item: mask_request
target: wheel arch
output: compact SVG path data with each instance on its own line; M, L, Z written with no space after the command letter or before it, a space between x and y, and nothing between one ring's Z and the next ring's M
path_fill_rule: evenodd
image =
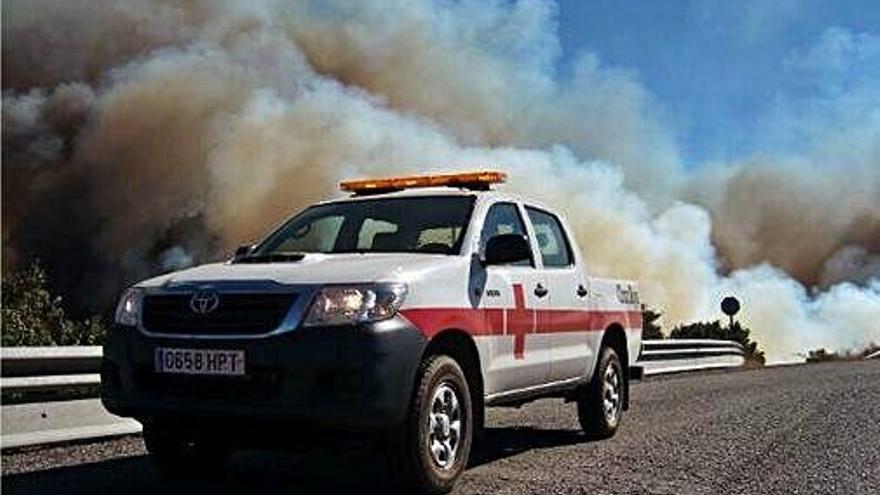
M484 394L484 385L479 352L472 336L460 329L451 328L442 331L433 336L428 343L422 356L423 360L434 355L446 355L454 359L461 367L468 382L473 409L475 428L475 433L481 433L485 419Z
M629 405L629 359L626 333L623 326L616 322L609 325L604 332L601 345L601 349L608 347L612 348L617 354L620 359L623 370L624 388L624 409L628 409Z

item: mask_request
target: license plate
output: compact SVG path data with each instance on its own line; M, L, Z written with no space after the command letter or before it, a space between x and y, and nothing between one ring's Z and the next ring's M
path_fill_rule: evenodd
M185 349L177 348L156 348L154 357L155 371L162 373L174 373L198 375L245 375L245 358L244 351L240 350Z

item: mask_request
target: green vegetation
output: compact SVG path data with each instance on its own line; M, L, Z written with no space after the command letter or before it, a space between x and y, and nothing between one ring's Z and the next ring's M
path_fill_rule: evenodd
M824 348L818 348L814 350L810 350L805 357L806 362L811 363L817 362L846 361L861 360L874 353L880 350L880 345L874 343L861 350L841 353L830 351Z
M711 322L698 322L675 327L670 334L671 339L713 339L734 341L740 343L744 348L747 362L763 366L766 360L764 352L758 348L758 344L750 339L750 330L744 327L738 322L734 321L732 325L723 326L720 321L716 320Z
M752 341L750 337L751 330L742 326L739 322L734 321L732 325L724 325L718 320L707 322L697 322L678 326L672 329L668 337L664 337L661 326L656 322L662 314L650 309L643 309L643 339L711 339L735 341L741 344L744 348L747 362L757 365L763 366L766 360L764 352L759 349L757 342Z
M658 321L662 314L650 309L644 309L642 313L642 338L646 340L658 340L664 338L661 327Z
M48 288L47 273L37 261L24 268L4 276L2 283L2 306L0 310L2 317L2 346L50 346L73 345L95 345L101 343L106 329L99 317L93 318L82 321L73 320L65 314L60 297L53 296Z
M824 348L820 348L809 351L806 357L806 362L820 362L837 361L842 360L847 356L832 352L828 351Z

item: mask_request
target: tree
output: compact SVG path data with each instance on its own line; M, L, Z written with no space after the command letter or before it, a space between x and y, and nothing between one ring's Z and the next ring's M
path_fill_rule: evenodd
M880 344L873 342L867 346L860 352L858 354L858 358L865 359L869 356L880 351Z
M643 309L642 314L642 340L659 340L664 338L661 327L657 321L662 315L661 313L648 309Z
M839 355L838 353L828 351L824 348L820 348L809 351L805 359L807 363L824 362L841 360L846 358L846 356Z
M740 322L733 322L732 325L724 326L717 320L710 322L700 322L679 326L673 329L670 334L670 338L675 339L707 339L730 340L740 343L744 347L746 359L761 365L765 363L766 359L763 351L758 348L758 344L750 339L750 330L741 326Z
M805 354L801 355L807 363L838 361L850 361L866 359L867 357L880 350L880 345L875 343L871 343L862 349L851 349L847 351L841 351L835 352L822 347L810 350Z
M105 330L100 318L92 318L79 322L66 317L61 298L53 296L49 290L46 272L38 262L34 262L22 270L16 271L5 277L2 282L2 307L0 311L2 318L2 346L74 345L92 345L102 342Z

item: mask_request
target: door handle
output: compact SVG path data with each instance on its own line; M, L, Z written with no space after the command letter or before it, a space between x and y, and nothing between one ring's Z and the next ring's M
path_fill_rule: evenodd
M543 285L539 283L534 290L534 293L537 297L541 298L547 295L548 291Z
M582 298L586 296L588 294L588 290L582 284L578 286L577 291L577 295Z

